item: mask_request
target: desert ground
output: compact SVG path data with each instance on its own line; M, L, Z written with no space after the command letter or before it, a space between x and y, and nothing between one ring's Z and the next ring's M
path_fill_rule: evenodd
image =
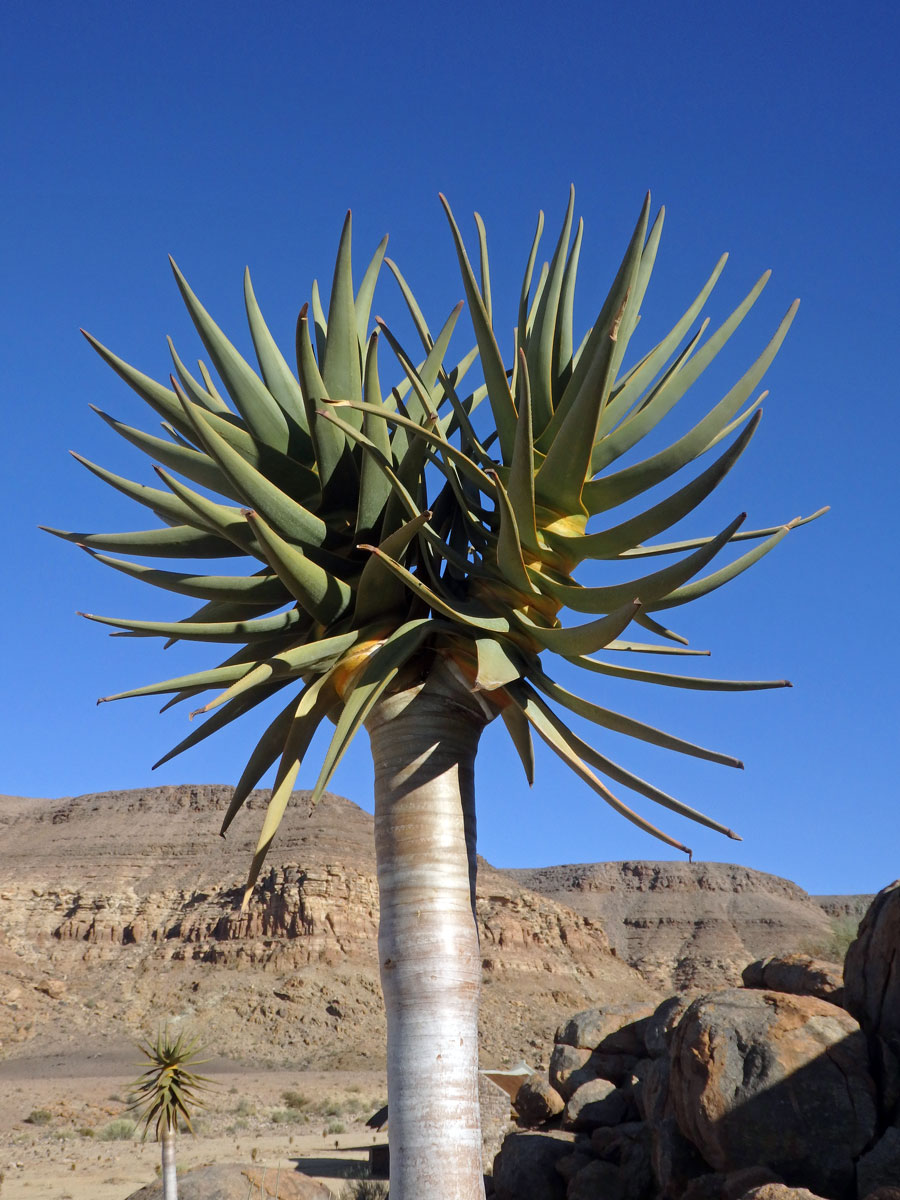
M126 1100L129 1086L139 1072L139 1058L133 1046L126 1044L105 1052L17 1058L0 1063L0 1165L3 1200L121 1200L156 1178L160 1151L152 1136L142 1143L139 1130L124 1140L108 1140L128 1116ZM322 1181L338 1196L348 1180L363 1171L371 1144L387 1139L365 1127L365 1120L386 1100L383 1071L298 1071L255 1068L216 1058L202 1068L214 1082L206 1107L196 1120L196 1138L182 1133L177 1144L178 1169L213 1163L238 1162L269 1169L274 1190L275 1174L299 1170Z

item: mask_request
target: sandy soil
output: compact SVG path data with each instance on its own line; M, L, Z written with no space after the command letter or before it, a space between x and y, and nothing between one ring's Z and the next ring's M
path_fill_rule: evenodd
M93 1056L72 1055L17 1058L0 1063L0 1166L3 1200L121 1200L156 1178L160 1152L154 1141L141 1142L139 1132L127 1140L107 1140L112 1123L127 1118L127 1092L140 1069L132 1046ZM358 1176L373 1142L387 1139L365 1127L365 1121L385 1100L386 1087L383 1073L377 1071L317 1072L266 1070L215 1059L203 1069L216 1082L203 1112L197 1116L197 1138L181 1135L177 1152L179 1169L222 1162L250 1163L282 1172L298 1170L322 1180L338 1196L347 1178Z

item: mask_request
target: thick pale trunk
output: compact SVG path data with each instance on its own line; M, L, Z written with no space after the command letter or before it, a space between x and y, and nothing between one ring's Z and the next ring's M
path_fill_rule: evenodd
M479 1200L484 1196L478 1094L477 1023L481 965L474 911L475 855L474 760L485 717L478 700L443 666L438 666L424 686L407 690L381 701L367 722L375 766L375 833L380 902L379 957L388 1028L388 1072L391 1200Z
M165 1129L161 1135L161 1148L163 1196L164 1200L177 1200L177 1183L175 1149L175 1134L173 1130Z

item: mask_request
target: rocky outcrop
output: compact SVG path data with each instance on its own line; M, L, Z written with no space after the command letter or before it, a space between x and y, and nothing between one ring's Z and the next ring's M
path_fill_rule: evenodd
M900 1125L900 879L878 893L860 924L857 938L849 948L845 963L845 1002L848 1009L858 1020L868 1039L874 1071L882 1094L884 1120Z
M798 994L804 982L813 989L838 972L835 964L821 964L785 975L798 991L792 993L761 987L719 989L693 998L674 994L648 1013L646 1005L600 1005L575 1015L560 1027L550 1060L549 1078L540 1087L567 1101L564 1111L520 1109L520 1120L541 1124L541 1134L558 1137L568 1129L575 1138L566 1156L554 1141L527 1141L530 1169L546 1178L551 1166L566 1183L566 1200L755 1200L900 1200L888 1194L900 1175L900 1126L879 1126L877 1088L871 1073L866 1037L850 1013L819 996ZM505 1171L504 1156L519 1153L516 1137L505 1141L494 1170ZM632 1066L614 1077L607 1063L628 1053ZM757 962L749 980L759 984L767 968ZM555 1183L546 1194L560 1194Z
M829 915L800 888L786 880L743 867L721 863L625 862L553 867L507 872L522 884L576 910L604 927L614 950L660 990L702 990L741 983L741 971L752 960L799 951L812 953L833 943L834 927Z

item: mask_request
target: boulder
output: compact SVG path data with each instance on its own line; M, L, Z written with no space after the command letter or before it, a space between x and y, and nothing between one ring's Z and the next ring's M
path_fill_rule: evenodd
M594 1160L586 1166L569 1182L566 1193L566 1200L596 1200L601 1197L605 1200L622 1200L621 1182L619 1169L611 1163L598 1160Z
M650 1057L657 1058L667 1054L673 1033L691 1000L683 994L678 994L665 999L649 1017L644 1032L645 1050Z
M860 924L857 939L850 945L845 962L845 1006L860 1023L868 1039L875 1077L887 1124L900 1122L900 879L877 894Z
M276 1183L277 1187L277 1200L334 1200L328 1187L286 1165L281 1170L236 1164L218 1164L195 1168L178 1174L178 1200L247 1200L248 1191L267 1200L276 1200ZM163 1200L163 1181L159 1180L130 1194L127 1200Z
M628 1054L638 1058L644 1054L644 1032L647 1021L657 1007L652 1004L631 1004L627 1005L611 1005L589 1009L576 1014L566 1024L557 1031L556 1042L611 1054Z
M823 1200L804 1187L792 1187L782 1183L768 1183L750 1189L738 1200Z
M507 1135L494 1162L493 1178L496 1200L566 1200L566 1183L555 1167L556 1162L574 1151L577 1139L574 1133L556 1130L537 1132L514 1132Z
M634 1089L635 1104L642 1118L649 1121L661 1120L665 1116L668 1097L669 1078L671 1069L668 1057L650 1060L650 1065L642 1076L639 1087Z
M898 1200L900 1200L900 1127L890 1127L867 1153L860 1158L857 1164L857 1193L859 1200L865 1200L873 1193L881 1189L894 1188L898 1190Z
M784 1184L782 1180L769 1168L764 1166L755 1166L728 1173L716 1173L701 1175L689 1183L680 1200L740 1200L750 1190L766 1184Z
M668 1101L681 1129L711 1166L721 1173L765 1163L792 1186L809 1184L825 1197L847 1198L853 1189L854 1161L875 1133L876 1112L874 1086L869 1074L865 1040L855 1020L843 1010L817 998L764 991L729 989L697 999L682 1017L672 1042Z
M519 1088L512 1106L525 1126L537 1126L545 1123L565 1109L565 1100L544 1076L532 1075Z
M629 1098L622 1089L618 1089L611 1082L601 1079L596 1079L581 1085L572 1095L566 1105L565 1112L565 1121L569 1126L578 1130L590 1130L603 1125L616 1125L624 1119L629 1108Z
M827 961L803 954L792 954L784 956L766 958L750 963L742 973L742 979L745 987L766 989L791 994L815 996L838 1006L843 1006L843 969L841 964Z
M581 1048L564 1043L557 1043L552 1052L549 1065L549 1075L550 1083L564 1099L568 1099L580 1085L596 1077L592 1071L584 1070L592 1055L592 1050L585 1048Z
M593 1132L591 1139L591 1147L597 1157L618 1167L619 1173L617 1184L621 1200L649 1200L656 1192L652 1163L651 1128L644 1122L629 1122L615 1127L600 1127Z
M710 1168L693 1144L682 1134L674 1117L668 1116L651 1124L651 1153L653 1170L659 1190L659 1195L665 1200L680 1200L689 1184L699 1176L710 1173Z

